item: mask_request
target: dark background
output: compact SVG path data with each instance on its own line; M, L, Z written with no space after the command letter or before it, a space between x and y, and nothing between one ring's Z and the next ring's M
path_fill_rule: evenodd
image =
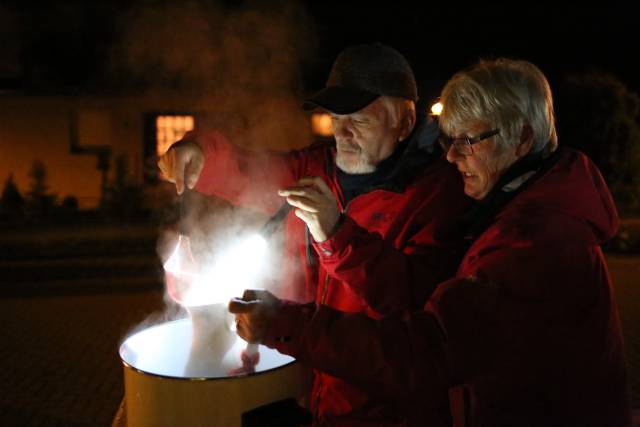
M460 5L456 8L423 2L422 12L406 3L392 1L373 6L352 4L343 8L336 2L309 2L308 9L318 24L320 47L318 54L324 64L330 64L331 60L345 44L378 40L396 47L405 55L414 68L424 96L436 96L440 88L453 73L472 64L480 58L503 56L526 59L535 63L548 75L552 85L567 74L592 70L613 73L636 92L640 89L640 68L636 57L638 36L634 22L636 15L628 7L611 2L599 2L592 6L579 5L565 6L559 1L554 4L539 2L501 2L501 6L479 1L472 6L451 2ZM319 76L311 80L316 83Z
M599 2L592 6L579 5L567 6L559 2L514 2L497 5L478 1L471 6L463 3L411 2L398 1L358 2L333 1L301 1L311 21L315 38L310 56L301 62L304 88L310 92L322 86L335 56L346 46L354 43L380 41L399 49L414 67L423 100L436 96L444 82L456 71L471 64L481 57L507 56L527 59L539 65L553 83L568 73L595 70L613 73L637 93L640 89L640 70L637 59L636 15L630 6L611 2ZM57 91L103 84L111 46L118 40L122 16L135 7L160 7L181 2L132 0L89 2L74 0L59 2L48 1L31 3L13 0L3 0L0 4L0 48L4 53L0 59L0 88ZM251 8L270 3L257 1L200 1L228 10ZM150 48L153 48L153 34L149 34ZM281 7L284 2L274 2L274 8ZM188 30L177 27L176 32Z

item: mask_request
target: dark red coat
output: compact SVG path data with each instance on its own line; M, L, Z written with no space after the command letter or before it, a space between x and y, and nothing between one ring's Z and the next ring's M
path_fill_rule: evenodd
M507 204L494 221L469 249L455 277L439 285L423 311L413 314L407 319L389 317L376 322L361 316L345 314L323 307L285 305L272 324L265 344L304 360L317 367L393 399L405 413L410 425L432 425L430 405L448 388L457 398L470 426L630 426L629 405L620 325L614 296L600 244L614 235L617 227L617 214L609 191L597 169L583 154L563 148L558 162L547 172Z
M319 176L327 183L336 196L345 215L343 223L335 234L325 242L313 244L313 249L308 248L304 223L291 212L286 219L286 260L284 282L276 293L281 297L298 301L314 301L346 312L363 313L376 319L382 315L403 314L409 310L421 308L439 282L452 275L463 254L461 240L452 238L452 229L469 203L462 190L462 183L455 168L440 159L414 152L401 157L393 179L381 187L356 197L345 206L335 172L334 160L335 150L331 144L317 144L305 149L286 153L250 152L227 143L220 133L212 132L193 137L204 150L206 163L196 187L199 192L218 195L233 203L273 213L285 201L275 193L277 189L292 185L305 176ZM376 425L392 425L398 411L388 405L388 399L379 399L364 389L322 372L316 374L311 399L312 407L319 421L335 424L341 420L348 425Z

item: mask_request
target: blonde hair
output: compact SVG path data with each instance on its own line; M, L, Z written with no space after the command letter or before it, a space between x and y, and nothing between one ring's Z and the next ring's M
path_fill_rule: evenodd
M500 58L493 60L483 60L468 70L456 73L447 83L442 91L440 101L444 107L439 118L441 129L446 133L451 134L455 131L466 130L469 126L484 122L501 131L497 140L506 145L516 146L520 144L520 138L523 126L528 125L532 128L534 141L531 152L551 153L557 148L557 138L551 89L546 78L537 66L527 61Z

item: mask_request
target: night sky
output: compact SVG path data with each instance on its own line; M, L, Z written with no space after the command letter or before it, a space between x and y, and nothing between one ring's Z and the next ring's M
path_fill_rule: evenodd
M613 73L636 92L640 91L640 70L635 55L638 39L630 6L620 6L610 2L593 6L570 7L538 2L514 2L511 7L478 4L472 8L457 3L457 8L425 2L420 12L416 10L413 2L353 2L333 1L305 1L303 7L310 18L315 39L310 57L301 62L303 82L306 90L313 91L320 88L337 53L351 43L379 41L399 49L414 67L423 99L436 96L442 85L454 72L471 64L481 57L507 56L527 59L539 65L553 83L568 73L585 71L593 69ZM87 2L75 0L27 4L13 0L4 0L0 5L0 39L5 53L0 61L0 84L3 88L32 89L54 91L91 85L100 80L108 67L110 48L118 41L122 16L136 6L159 7L182 2L131 0L104 2ZM216 3L228 10L252 7L263 2L222 1ZM149 34L150 46L154 37Z
M630 6L623 7L611 2L598 2L597 6L563 6L558 1L551 7L537 1L533 2L513 2L513 6L492 6L486 2L477 2L474 8L437 6L427 7L421 13L401 2L391 2L391 7L384 5L361 7L351 5L347 13L341 13L340 7L325 8L326 1L309 3L309 11L319 24L319 30L322 47L319 53L323 58L332 58L345 41L352 42L379 40L387 43L402 51L413 66L426 96L435 91L436 95L442 85L456 71L470 65L482 57L506 56L530 60L540 66L552 83L570 73L594 70L613 73L636 92L640 90L640 68L636 57L638 37L634 21L637 15L629 10Z

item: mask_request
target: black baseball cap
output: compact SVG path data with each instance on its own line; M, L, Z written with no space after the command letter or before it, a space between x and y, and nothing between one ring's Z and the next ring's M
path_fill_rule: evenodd
M399 97L414 101L418 101L417 87L412 69L407 61L399 52L392 48L378 43L350 46L340 53L334 63L325 87L303 103L303 109L310 110L319 107L336 114L350 114L360 110L382 95Z

